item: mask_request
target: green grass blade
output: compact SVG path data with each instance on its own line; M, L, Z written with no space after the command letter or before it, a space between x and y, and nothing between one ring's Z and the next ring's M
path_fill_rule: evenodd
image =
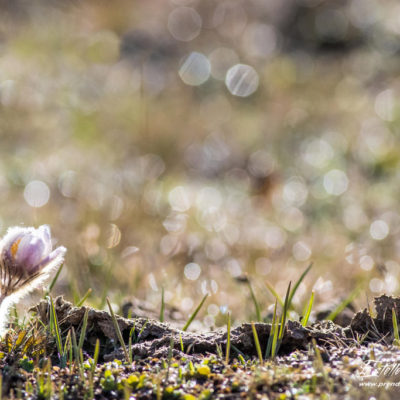
M133 357L132 340L133 335L134 337L135 332L135 325L131 328L128 341L128 350L129 358L129 362L131 365L133 361Z
M287 292L285 298L284 306L283 311L281 323L279 335L279 340L282 340L284 332L287 316L289 305L289 301L291 285L291 281L288 286Z
M129 362L129 355L127 350L123 339L122 334L119 327L118 322L115 315L111 305L108 297L107 296L106 300L108 307L110 311L111 316L117 336L119 340L125 356L126 362Z
M261 348L257 332L254 322L251 322L254 339L255 345L258 357L261 364L263 364L263 359L262 355Z
M313 304L314 298L314 292L312 292L307 309L304 316L302 320L302 323L303 327L306 327L310 316Z
M279 328L276 321L276 325L274 331L272 344L271 353L271 358L274 358L277 353L278 349L278 334Z
M96 341L94 353L93 359L92 372L93 374L97 365L100 351L100 341L97 337Z
M251 296L255 309L257 321L260 322L261 320L261 312L260 307L255 295L253 288L251 284L250 279L247 279L247 281Z
M71 346L71 330L69 330L67 334L66 341L65 339L63 354L67 354L68 351Z
M180 345L181 352L184 353L184 346L181 333L179 333Z
M278 301L276 298L275 303L275 305L274 310L272 323L269 337L266 349L265 355L265 359L266 359L270 356L271 352L274 334L275 330L277 329L276 325L276 321L277 307Z
M312 267L313 264L311 262L308 267L306 269L302 274L294 286L293 289L290 294L288 304L288 308L290 308L292 303L293 298L297 290L301 283Z
M83 344L85 339L87 326L88 319L89 309L86 309L83 319L83 321L80 335L79 342L78 346L79 350L83 348Z
M160 316L159 318L160 322L164 322L165 305L164 298L164 289L162 286L161 293L161 301Z
M62 341L57 317L53 300L50 296L51 313L52 315L53 330L55 333L57 349L58 351L61 363L63 364L63 354L64 356ZM63 369L66 366L62 366Z
M203 298L200 303L197 307L194 312L189 318L185 325L182 329L182 331L186 331L189 327L195 318L202 307L208 296L208 294L206 294Z
M395 308L392 308L392 318L393 328L394 338L395 338L394 342L398 347L400 344L400 340L398 324Z
M265 284L267 288L278 302L281 306L282 308L284 305L283 301L282 299L271 284L267 281L265 281Z
M227 365L229 363L230 355L230 345L231 327L231 317L230 313L228 313L227 330L227 336L226 353L226 361Z
M77 307L81 307L91 294L93 289L89 288L83 297L78 301L76 305Z
M63 262L59 268L58 268L57 272L51 282L45 294L45 296L49 295L51 292L57 281L62 270L64 266L64 264Z
M359 284L349 295L349 296L342 301L326 318L326 320L329 320L334 321L338 314L340 314L358 295L361 289L361 287Z
M77 343L76 335L74 327L71 328L72 336L72 344L74 352L75 362L81 372L81 364L79 356L79 349Z
M142 334L148 322L148 318L143 325L142 326L142 327L139 332L136 340L137 342L139 341ZM136 326L136 321L135 324Z

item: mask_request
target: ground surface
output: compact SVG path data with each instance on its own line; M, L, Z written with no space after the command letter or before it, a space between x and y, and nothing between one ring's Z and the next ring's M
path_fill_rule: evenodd
M57 336L46 328L51 325L51 307L49 301L42 301L35 309L37 316L26 328L17 327L8 334L1 346L2 383L3 395L20 398L130 398L146 399L271 398L365 398L372 395L378 398L398 398L400 348L393 346L392 311L400 305L400 299L382 296L375 299L376 314L372 317L367 310L356 313L348 327L341 327L330 321L321 321L306 327L295 321L288 321L278 356L260 361L258 357L251 323L233 327L230 333L231 347L229 363L226 362L227 330L222 329L206 333L184 332L160 322L139 317L132 319L116 317L130 360L121 347L112 317L106 312L84 307L76 307L59 297L53 304L66 357L64 367L57 347ZM257 323L255 326L263 355L271 330L271 324ZM100 344L97 355L94 356L97 339ZM86 328L82 328L85 312L87 316ZM82 354L75 354L76 347L82 348ZM74 337L78 337L79 345L75 343ZM85 329L84 338L79 335ZM93 355L97 360L96 366L93 360Z

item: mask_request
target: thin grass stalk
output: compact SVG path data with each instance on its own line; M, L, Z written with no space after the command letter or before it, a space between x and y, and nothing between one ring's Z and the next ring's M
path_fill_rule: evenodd
M304 316L302 320L302 323L303 327L306 327L310 316L314 300L314 290L311 295L307 309Z
M228 313L227 328L227 335L226 354L226 364L229 364L230 354L230 345L231 339L230 341L231 335L231 317L230 313Z
M182 331L186 331L189 327L201 309L208 296L208 292L202 299L200 303L197 307L193 313L189 318L185 325L182 329Z
M263 364L263 359L262 355L261 348L257 332L254 322L251 323L255 344L255 345L260 364Z
M161 292L161 301L160 316L159 318L160 322L164 322L165 305L164 296L164 287L162 287Z
M329 320L334 321L338 314L340 314L354 299L359 294L361 287L357 286L338 306L326 317L326 320Z
M47 290L45 293L45 297L49 295L51 292L57 281L64 266L64 263L62 263L60 267L58 269Z
M270 333L266 349L265 356L266 360L271 354L272 344L273 343L274 333L277 328L276 326L276 322L277 308L278 301L276 298L275 303L273 317Z
M106 299L110 312L111 316L117 336L119 340L125 356L126 362L129 362L129 355L127 350L123 339L122 334L119 327L118 322L115 315L108 297Z
M395 338L394 343L397 347L398 346L400 345L400 340L398 323L395 308L392 308L392 319L394 338Z
M313 264L314 263L310 263L308 267L306 269L301 275L300 277L295 284L292 291L291 291L288 302L288 308L291 308L292 301L294 296L298 289L298 288L305 277L311 269Z
M271 284L267 281L265 281L265 284L267 288L278 302L282 308L284 305L284 303L282 299Z
M88 299L92 292L92 290L93 289L89 288L83 297L78 301L76 305L77 307L81 307L87 299Z
M247 279L247 281L249 289L254 306L256 314L257 321L260 322L261 320L261 312L260 307L255 295L253 288L251 284L250 279Z

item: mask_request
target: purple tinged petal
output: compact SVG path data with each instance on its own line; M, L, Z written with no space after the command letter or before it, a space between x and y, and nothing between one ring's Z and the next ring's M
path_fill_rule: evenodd
M50 227L47 225L43 225L39 227L37 231L38 232L38 236L42 239L45 245L45 248L44 253L48 254L49 253L52 251L52 247L51 234Z
M18 246L18 250L17 251L14 258L17 264L23 266L27 273L31 273L40 262L47 254L44 254L45 246L44 242L39 238L28 235L22 238Z
M65 247L61 246L60 246L53 251L39 263L38 267L41 269L52 262L57 258L61 258L60 259L59 263L61 264L64 258L64 256L67 250Z

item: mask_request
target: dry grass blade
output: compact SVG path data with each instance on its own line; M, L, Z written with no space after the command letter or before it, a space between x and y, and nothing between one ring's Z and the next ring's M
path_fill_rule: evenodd
M126 362L130 363L129 362L130 358L123 339L122 334L119 327L118 322L115 315L111 305L108 297L107 296L106 301L107 303L109 308L112 319L116 333L119 340L125 356Z

